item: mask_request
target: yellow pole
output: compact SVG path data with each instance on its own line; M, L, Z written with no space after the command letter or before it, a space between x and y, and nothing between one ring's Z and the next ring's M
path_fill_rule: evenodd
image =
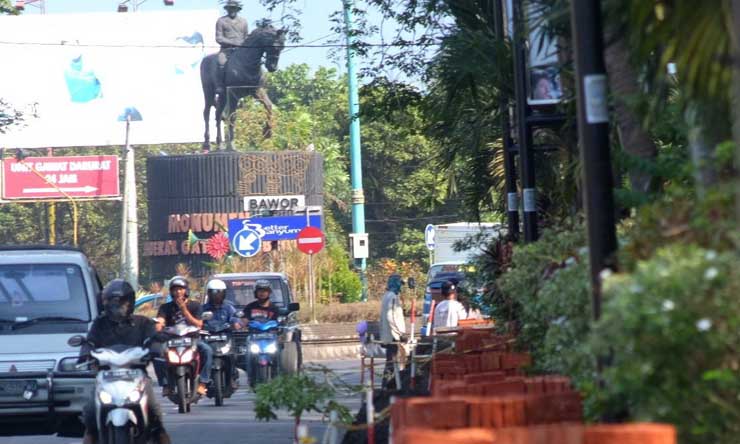
M56 224L56 208L55 203L51 202L50 201L48 211L49 211L48 215L49 233L49 245L56 245L56 232L55 228Z

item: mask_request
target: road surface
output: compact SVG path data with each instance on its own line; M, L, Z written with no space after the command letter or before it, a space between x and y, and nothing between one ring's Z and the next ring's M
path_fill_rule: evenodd
M178 414L177 409L170 401L159 398L165 413L165 424L174 444L202 444L251 443L288 444L292 442L294 424L292 418L285 412L279 412L277 421L261 422L256 420L253 408L254 404L254 393L245 389L246 381L242 377L239 391L231 398L227 399L223 407L215 407L212 399L204 399L194 406L190 414ZM359 368L359 360L341 360L315 363L328 367L350 384L359 384L360 379ZM80 444L81 438L61 438L45 436L24 436L22 437L0 437L0 444ZM327 426L317 414L308 414L302 421L308 425L311 435L321 441ZM358 410L361 402L358 395L344 397L338 400L355 414Z

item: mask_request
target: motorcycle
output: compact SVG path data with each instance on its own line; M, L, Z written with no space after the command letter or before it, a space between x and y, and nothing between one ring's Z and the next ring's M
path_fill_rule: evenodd
M248 377L250 386L254 388L257 383L262 383L267 382L277 375L278 367L278 357L279 353L278 335L279 323L274 320L265 321L253 320L248 323L249 333L247 338L248 362Z
M99 368L96 376L95 397L95 412L100 443L113 444L147 444L153 437L149 428L147 386L150 382L144 370L151 358L149 350L139 347L132 347L124 345L118 345L107 348L94 349L90 351L90 360L77 365L78 369L91 366ZM78 347L88 342L84 337L78 335L68 339L69 346Z
M236 390L236 385L232 385L232 381L238 381L238 377L236 373L236 354L231 335L231 324L227 322L214 324L210 323L207 324L207 331L203 334L202 339L208 343L214 351L214 355L213 364L211 372L211 383L208 389L207 396L214 399L216 406L222 406L225 398L230 398Z
M165 343L165 356L167 381L170 391L168 399L178 406L178 413L190 413L191 404L196 403L200 397L197 391L201 366L197 343L201 331L197 327L181 324L165 328L164 333L168 338Z

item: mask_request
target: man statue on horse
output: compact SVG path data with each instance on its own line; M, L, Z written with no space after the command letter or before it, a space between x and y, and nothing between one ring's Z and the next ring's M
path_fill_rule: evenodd
M225 91L225 67L229 57L235 49L243 45L249 33L247 20L237 15L242 9L242 3L237 0L227 0L224 5L227 14L219 19L216 24L216 40L221 48L218 57L218 72L217 79L216 94L223 95Z

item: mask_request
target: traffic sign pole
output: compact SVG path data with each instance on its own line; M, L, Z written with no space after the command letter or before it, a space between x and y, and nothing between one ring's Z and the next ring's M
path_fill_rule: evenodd
M298 249L304 253L308 254L308 271L309 277L308 281L309 287L308 292L308 296L311 314L311 321L317 324L316 313L316 299L315 284L313 264L313 255L322 250L325 244L324 234L320 228L308 226L298 234L297 241Z

